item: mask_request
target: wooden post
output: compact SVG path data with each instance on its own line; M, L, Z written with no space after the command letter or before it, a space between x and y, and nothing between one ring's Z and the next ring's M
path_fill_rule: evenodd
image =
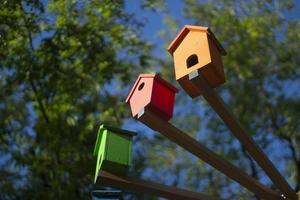
M98 182L100 185L119 188L133 191L133 192L149 194L150 195L155 195L161 197L163 197L169 199L173 199L196 200L221 200L221 199L209 196L201 193L193 192L186 190L160 184L131 177L123 176L110 173L106 171L101 171L100 173L100 177L98 178Z
M204 161L230 178L234 180L249 190L261 197L265 199L272 200L282 199L281 196L265 186L227 161L216 154L194 139L168 122L161 118L155 114L143 108L138 114L138 120L154 130L159 132L166 137Z
M240 142L245 148L251 156L255 159L258 164L265 172L272 181L277 188L289 199L293 200L297 200L297 196L295 192L268 158L251 137L247 134L245 130L229 109L228 109L223 101L214 91L209 85L206 80L198 70L196 70L189 74L189 79L193 84L194 86L198 88L203 96L210 105L224 122L234 135Z

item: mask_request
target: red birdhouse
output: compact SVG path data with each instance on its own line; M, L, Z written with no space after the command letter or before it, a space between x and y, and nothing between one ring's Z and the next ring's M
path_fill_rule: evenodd
M131 90L126 100L126 103L129 103L131 108L133 118L136 117L139 111L143 108L147 109L152 112L156 114L162 118L168 121L172 117L173 113L175 94L179 91L175 87L160 77L159 74L140 74L134 85Z

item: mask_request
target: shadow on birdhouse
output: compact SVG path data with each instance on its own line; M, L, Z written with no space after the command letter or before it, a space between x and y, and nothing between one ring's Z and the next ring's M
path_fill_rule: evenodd
M129 131L112 127L105 125L101 125L98 132L96 143L94 149L94 156L97 156L97 161L94 182L96 182L98 175L100 170L103 170L117 174L124 175L126 174L131 163L131 155L132 137L137 133Z
M131 111L133 117L136 117L139 111L144 108L156 114L163 119L168 121L172 117L173 113L175 94L179 91L175 87L160 77L159 74L141 74L136 81L129 94L126 100L126 103L130 104Z
M211 87L216 87L224 83L225 79L222 61L222 56L226 55L226 51L224 49L215 37L208 27L186 25L183 28L169 46L168 49L169 52L173 57L175 67L175 71L176 79L185 91L193 98L198 96L202 93L188 80L188 74L198 69L203 75Z

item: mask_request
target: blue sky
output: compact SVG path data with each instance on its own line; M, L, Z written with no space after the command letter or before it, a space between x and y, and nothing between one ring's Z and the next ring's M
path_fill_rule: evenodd
M167 51L164 47L164 41L160 38L158 36L157 32L166 28L164 24L164 14L160 12L155 12L150 10L146 10L140 9L143 1L137 0L126 0L126 9L128 12L133 13L141 20L146 23L143 28L143 32L142 37L155 44L155 49L154 53L157 55L162 55ZM180 0L166 0L166 6L170 15L178 22L178 27L182 27L186 24L191 24L191 21L185 18L183 12L184 5L184 1ZM295 7L291 10L285 13L287 19L293 19L300 18L300 0L294 0Z
M158 35L158 31L165 29L166 29L164 22L165 17L163 13L149 10L145 10L141 9L141 7L142 1L136 0L127 0L126 3L126 8L128 12L133 13L137 16L139 20L143 21L146 24L143 28L143 32L142 37L154 44L156 48L155 49L154 53L157 55L162 55L166 53L166 49L164 47L164 42ZM183 26L183 25L189 23L187 22L189 21L184 18L182 10L183 6L183 1L179 0L167 0L166 3L167 8L171 15L176 21L180 22L179 27Z
M142 1L136 0L126 0L126 8L128 12L133 13L141 20L146 23L143 29L142 37L150 42L155 45L154 54L158 56L164 57L167 53L163 39L159 37L157 33L161 30L166 29L164 22L165 15L160 12L154 12L150 10L145 10L141 9L141 5ZM186 19L183 15L183 1L179 0L167 0L166 3L169 13L178 23L179 28L186 24L191 24L189 20ZM288 19L300 19L300 0L294 0L295 7L291 10L285 13L285 17ZM151 135L147 133L153 132L140 123L129 123L124 127L138 131L142 131L146 135ZM275 147L281 144L274 143L272 146L273 148L269 150L273 152L278 148ZM281 169L285 168L277 163L276 165ZM271 158L273 161L277 158ZM267 182L270 180L262 180ZM172 35L171 38L175 36ZM281 156L280 152L278 152Z

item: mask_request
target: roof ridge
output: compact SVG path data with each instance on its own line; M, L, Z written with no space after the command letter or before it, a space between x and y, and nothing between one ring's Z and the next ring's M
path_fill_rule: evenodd
M140 74L136 80L126 99L125 102L128 103L139 82L141 78L155 78L153 79L157 80L167 87L171 90L177 93L178 91L178 89L172 85L172 84L161 78L160 74L158 73L154 73L152 74Z
M226 51L225 50L209 28L209 27L200 26L190 25L185 25L180 31L170 44L167 49L169 53L173 56L173 54L177 48L186 36L190 31L202 31L207 33L210 38L214 43L221 53L222 55L226 55Z
M130 136L134 136L138 134L135 132L124 129L122 129L111 126L104 124L103 123L100 127L100 129L106 129L112 131L116 133L125 134Z

